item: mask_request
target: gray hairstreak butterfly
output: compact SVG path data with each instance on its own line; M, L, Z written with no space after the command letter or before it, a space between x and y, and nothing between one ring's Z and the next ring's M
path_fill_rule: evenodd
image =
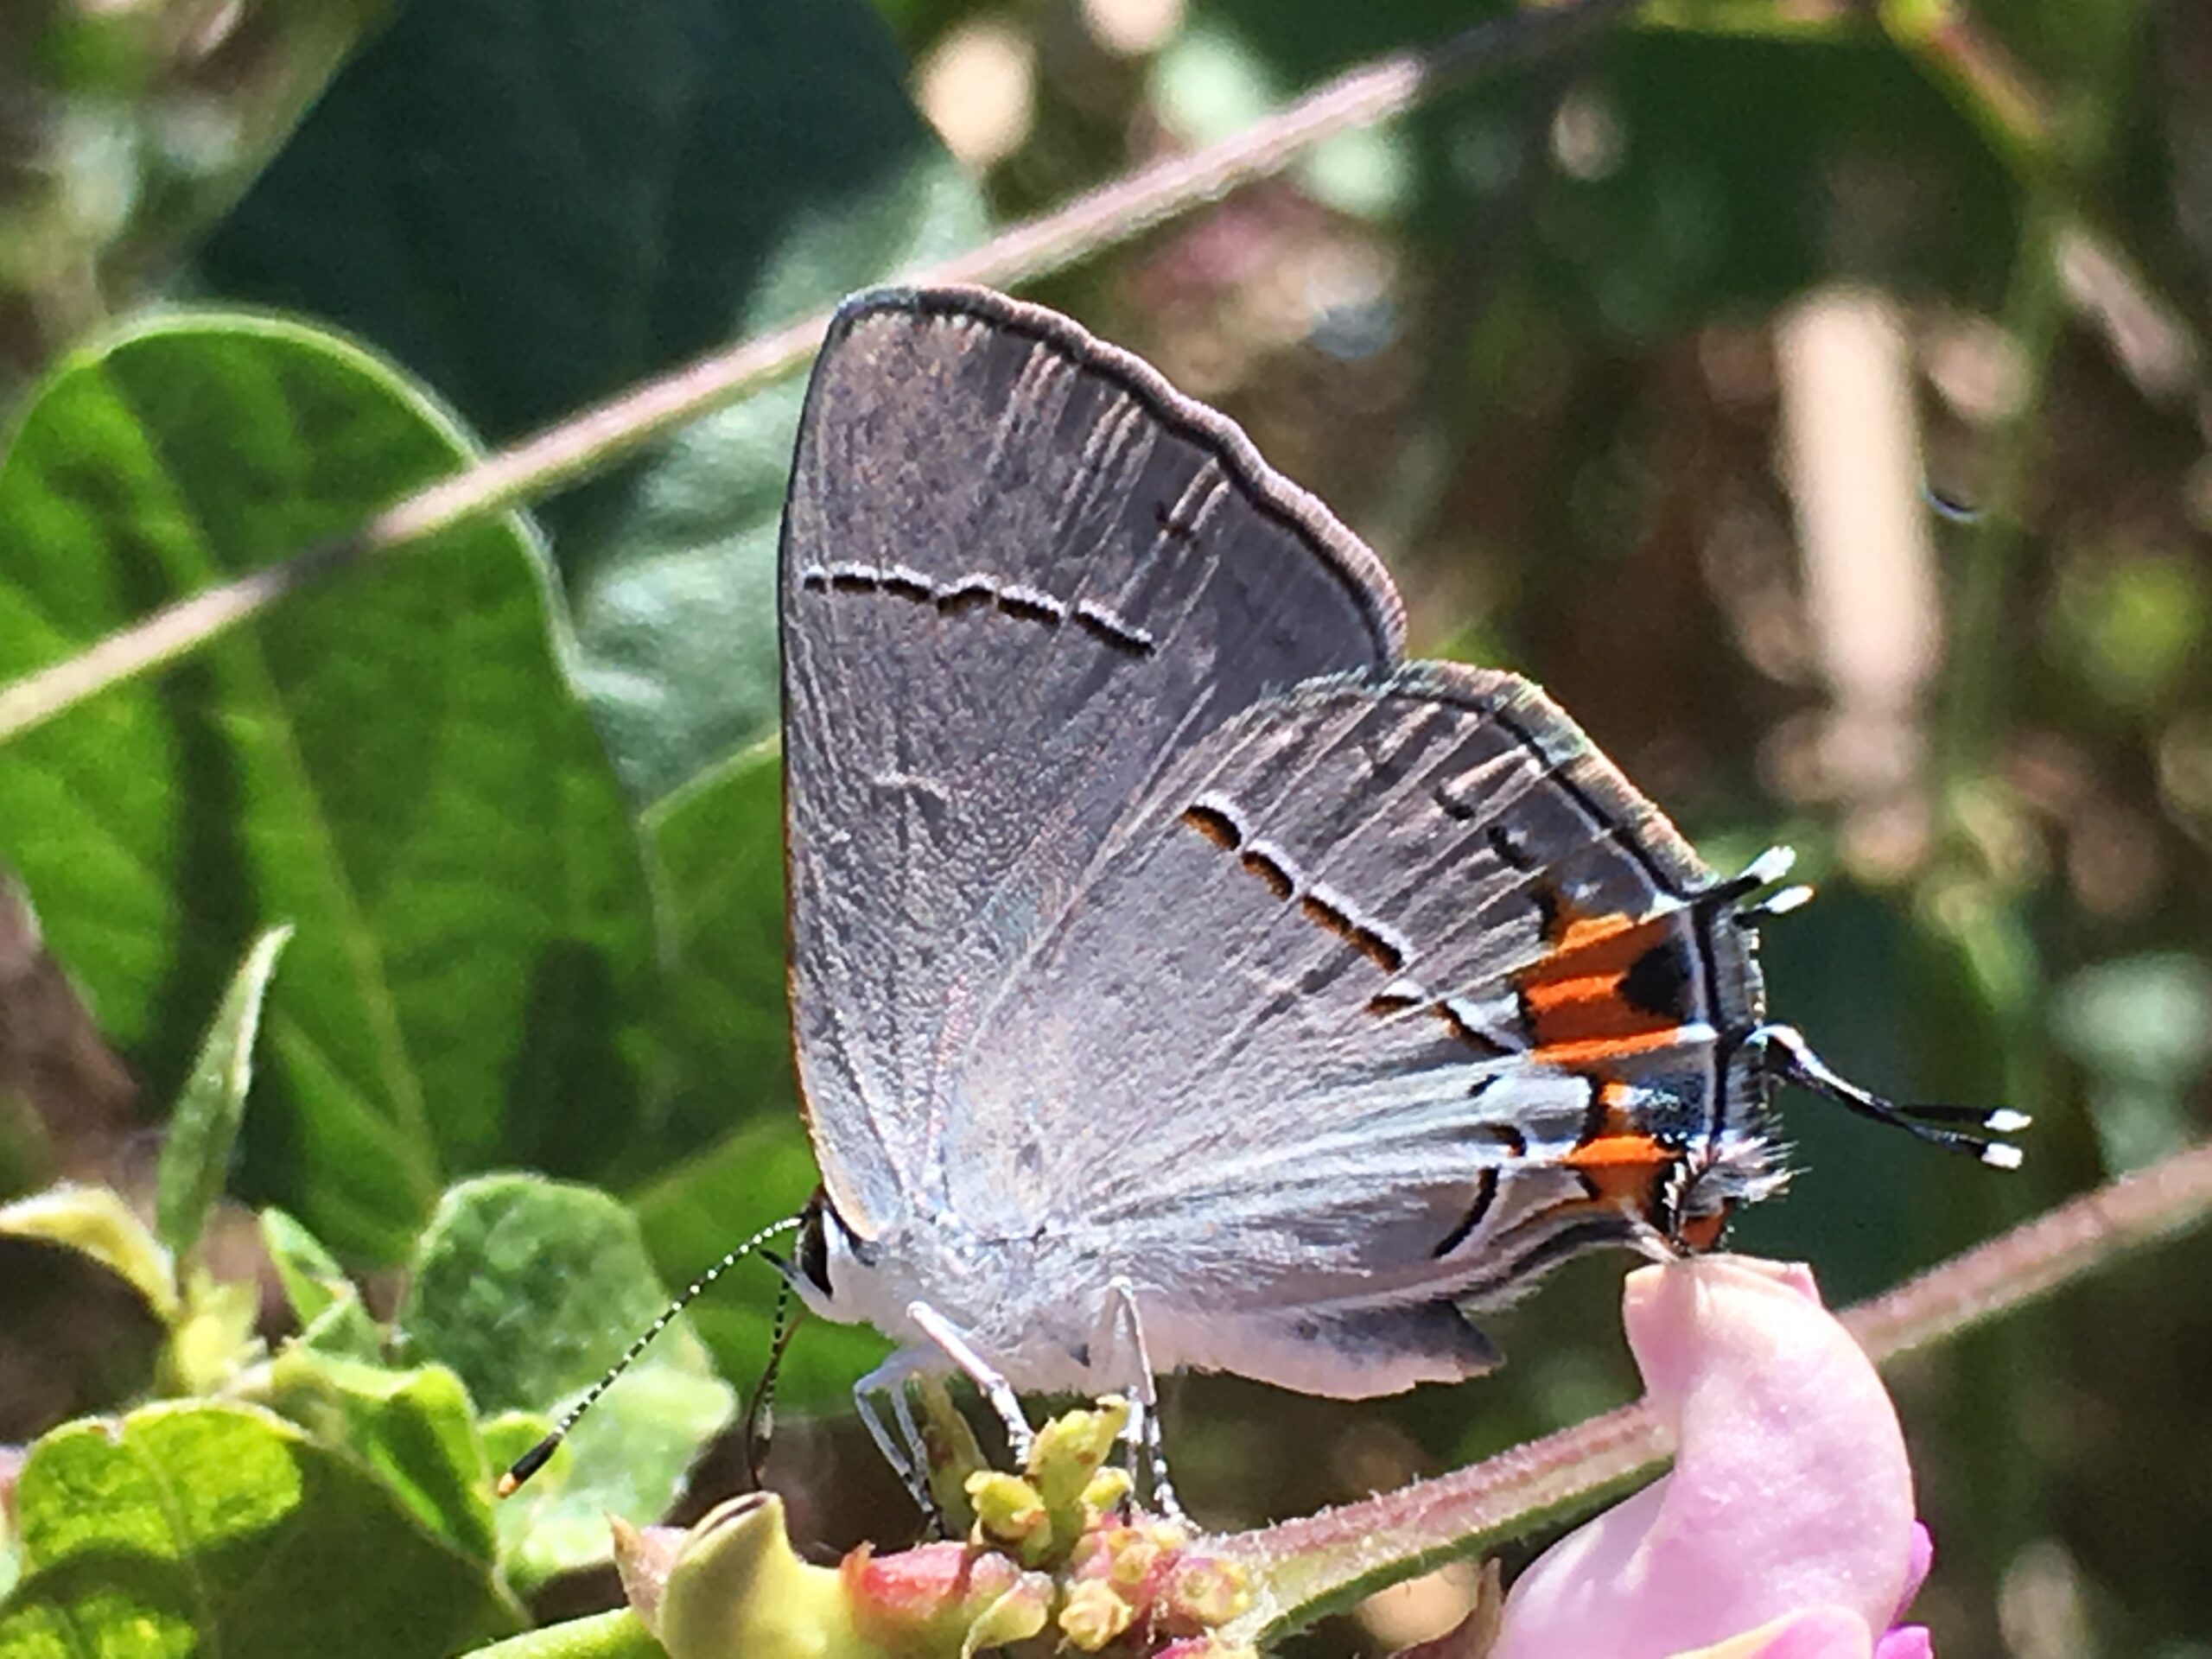
M919 1446L903 1382L921 1369L966 1372L1026 1448L1022 1390L1123 1391L1162 1503L1154 1371L1198 1368L1349 1399L1471 1376L1497 1361L1469 1314L1509 1300L1565 1258L1607 1243L1694 1250L1713 1243L1731 1208L1783 1183L1769 1098L1783 1080L2001 1166L2019 1114L1891 1104L1834 1076L1792 1029L1766 1020L1754 925L1803 899L1778 851L1724 880L1533 684L1502 671L1403 660L1402 603L1379 560L1317 501L1267 467L1239 428L1057 314L977 289L863 294L841 309L812 373L785 511L780 568L791 1001L799 1077L823 1187L802 1219L791 1280L817 1313L873 1324L899 1345L855 1395L876 1441L919 1491Z

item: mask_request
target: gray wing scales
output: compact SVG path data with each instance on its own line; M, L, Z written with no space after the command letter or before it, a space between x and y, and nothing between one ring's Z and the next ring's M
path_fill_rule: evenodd
M1175 1296L1217 1319L1341 1314L1364 1306L1488 1295L1522 1257L1572 1247L1576 1177L1558 1160L1587 1134L1593 1085L1565 1050L1544 1049L1519 988L1574 926L1679 913L1712 874L1545 698L1515 676L1417 664L1383 678L1319 682L1246 710L1186 753L1116 824L1082 907L1064 918L973 1039L962 1074L956 1206L1014 1234L1038 1227L1095 1236L1141 1279L1147 1257L1173 1261ZM1710 1068L1712 1037L1689 1020L1707 989L1682 962L1682 1027L1626 1062L1631 1068Z
M1311 499L1267 469L1233 424L1177 395L1148 368L1049 314L980 292L939 290L867 296L842 312L814 372L794 466L781 555L787 831L796 1049L817 1151L840 1213L865 1237L901 1210L944 1202L945 1072L1039 937L1065 923L1109 830L1185 750L1238 710L1315 674L1378 670L1395 661L1403 626L1396 596L1374 556Z
M1216 1312L1182 1317L1165 1307L1147 1315L1155 1356L1166 1355L1183 1369L1235 1372L1302 1392L1340 1398L1361 1398L1400 1392L1421 1382L1456 1382L1492 1368L1500 1361L1496 1350L1452 1302L1438 1300L1416 1304L1322 1311L1300 1308L1225 1317Z

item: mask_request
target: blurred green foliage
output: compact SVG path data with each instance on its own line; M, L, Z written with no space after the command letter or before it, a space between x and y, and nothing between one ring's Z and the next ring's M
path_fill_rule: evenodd
M1788 1122L1803 1169L1738 1233L1745 1247L1811 1261L1844 1300L1901 1277L2109 1173L2202 1138L2212 1057L2212 23L2190 0L1974 0L1954 7L1676 0L1567 54L1478 79L1384 127L1344 135L1281 177L1036 287L1222 405L1376 544L1407 589L1421 648L1502 661L1535 675L1721 863L1787 839L1825 884L1821 900L1770 931L1777 1007L1878 1088L1985 1100L2041 1118L2028 1171L2009 1182L1929 1154L1808 1102ZM796 385L772 387L539 509L442 536L381 568L290 601L191 662L107 695L0 752L0 850L37 918L0 906L0 1172L29 1194L63 1174L151 1205L143 1131L234 1014L206 1037L234 970L268 927L297 930L269 982L251 1100L196 1094L161 1177L171 1254L110 1206L0 1228L0 1442L221 1377L256 1403L148 1406L118 1440L64 1430L18 1479L0 1655L87 1617L70 1484L229 1466L241 1484L221 1539L200 1518L118 1504L147 1616L260 1653L291 1634L174 1594L179 1553L213 1552L227 1572L270 1571L255 1552L283 1535L362 1561L353 1602L392 1633L346 1651L436 1652L540 1613L607 1602L600 1507L649 1510L768 1348L773 1278L729 1279L685 1335L496 1517L481 1504L487 1474L540 1430L680 1282L761 1223L792 1212L814 1179L792 1096L784 1014L770 599ZM1442 0L425 0L395 10L41 0L0 20L0 330L10 448L0 467L0 680L83 649L166 601L347 528L424 480L728 340L981 238L1176 149L1240 130L1331 73L1445 36L1484 10ZM2212 1599L2197 1570L2212 1526L2212 1245L2185 1242L1897 1376L1939 1567L1921 1606L1947 1659L2212 1654ZM1179 1482L1202 1518L1278 1516L1464 1460L1625 1398L1618 1262L1580 1262L1498 1324L1512 1364L1491 1379L1349 1408L1227 1380L1178 1380L1167 1394ZM1965 515L1931 515L1910 549L1936 609L1940 660L1903 644L1930 620L1878 549L1818 551L1795 467L1815 302L1876 295L1904 367L1904 421L1932 486ZM785 1370L771 1479L792 1494L795 1526L817 1540L883 1536L900 1502L842 1410L844 1386L882 1350L873 1336L803 1331ZM1310 1639L1379 1648L1410 1629L1379 1611ZM727 1438L693 1483L695 1509L741 1478ZM1877 417L1837 407L1825 434L1850 452ZM139 1289L105 1301L80 1274L119 1267ZM156 315L163 301L281 310Z

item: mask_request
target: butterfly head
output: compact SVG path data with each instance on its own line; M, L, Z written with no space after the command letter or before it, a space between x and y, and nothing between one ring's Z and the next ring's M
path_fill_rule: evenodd
M856 1280L873 1265L875 1249L856 1235L837 1211L826 1189L818 1185L801 1212L798 1238L785 1272L787 1280L810 1311L833 1320L849 1321L860 1316L848 1310Z

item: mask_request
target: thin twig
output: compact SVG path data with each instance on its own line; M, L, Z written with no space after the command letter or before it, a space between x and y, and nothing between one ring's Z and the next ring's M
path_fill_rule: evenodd
M817 347L832 315L825 312L714 354L599 405L402 499L352 532L169 606L62 662L0 690L0 742L35 728L107 688L188 654L302 588L462 523L555 492L804 365ZM1573 0L1573 3L1486 21L1436 48L1392 54L1351 72L1232 138L1186 156L1170 157L998 236L978 250L904 277L907 283L1016 284L1057 271L1246 183L1274 175L1319 140L1393 118L1477 73L1560 45L1604 26L1635 0Z
M1247 1562L1259 1587L1259 1602L1236 1630L1246 1637L1281 1635L1380 1587L1589 1504L1661 1465L1672 1452L1669 1435L1642 1402L1625 1406L1465 1469L1359 1502L1222 1541L1222 1552ZM2199 1225L2212 1211L2212 1144L2183 1152L2075 1199L1951 1259L1897 1288L1846 1310L1840 1317L1878 1364L2026 1305L2138 1248Z
M1947 1261L1894 1290L1855 1305L1840 1316L1876 1362L1885 1363L2026 1304L2113 1261L2123 1253L2183 1231L2212 1212L2212 1144L2177 1153L2145 1169L2085 1194Z
M1343 1609L1367 1593L1530 1529L1551 1515L1577 1510L1660 1466L1672 1452L1671 1440L1648 1406L1637 1402L1505 1452L1475 1465L1370 1498L1221 1541L1219 1553L1246 1564L1256 1589L1254 1608L1229 1633L1247 1641L1271 1640Z

